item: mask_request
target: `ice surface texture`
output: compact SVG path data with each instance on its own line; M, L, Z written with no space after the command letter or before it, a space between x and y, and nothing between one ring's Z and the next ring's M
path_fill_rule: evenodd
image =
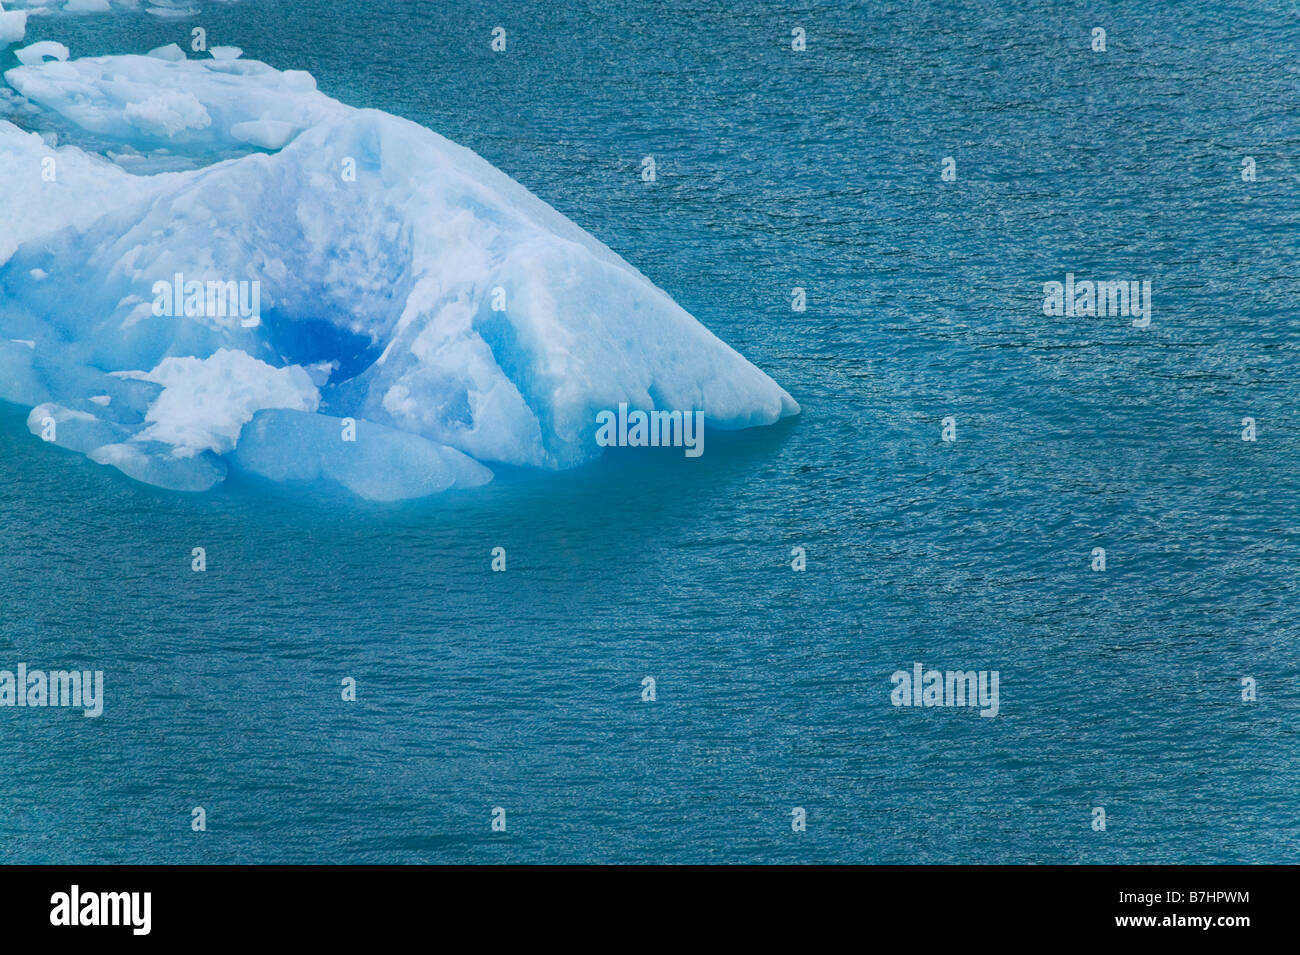
M137 155L162 147L198 167L140 176L83 147L54 145L9 123L0 123L0 399L32 406L32 432L152 484L185 490L210 488L235 467L283 482L335 482L366 498L393 500L484 483L492 474L480 461L560 470L598 457L595 412L615 408L703 411L709 427L731 429L770 424L799 410L789 395L604 245L475 154L420 126L380 111L353 109L320 93L311 75L238 58L236 49L208 59L188 59L174 46L139 55L66 60L63 49L40 45L4 76L21 96L93 138Z

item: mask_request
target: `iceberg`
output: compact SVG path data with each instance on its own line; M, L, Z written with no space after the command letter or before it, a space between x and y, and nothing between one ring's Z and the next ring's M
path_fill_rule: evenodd
M70 55L68 48L62 44L52 41L41 41L15 51L15 55L22 64L27 65L39 64L44 61L47 57L66 62Z
M735 429L771 424L800 410L790 395L605 245L474 153L417 124L377 110L352 108L319 92L310 73L272 68L227 47L195 60L173 45L143 54L69 59L65 47L43 43L27 48L3 78L31 110L77 132L63 145L0 120L0 399L31 407L31 432L144 482L178 490L205 491L236 471L295 485L335 484L369 500L399 500L483 484L496 464L557 470L585 464L604 452L595 439L598 413L622 406L645 411L702 412L708 428ZM131 172L121 157L149 158L153 172Z
M25 11L18 10L6 11L2 3L0 3L0 49L12 44L19 42L25 37L27 16Z

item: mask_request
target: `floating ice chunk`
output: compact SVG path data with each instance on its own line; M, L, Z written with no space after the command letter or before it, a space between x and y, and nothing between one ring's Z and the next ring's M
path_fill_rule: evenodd
M109 0L68 0L63 8L65 12L74 13L95 13L108 12L112 9Z
M45 403L34 407L27 419L28 427L32 434L65 448L87 454L102 446L120 441L128 435L125 429L101 419L89 413L67 408L57 404Z
M0 4L0 48L18 42L24 38L27 18L27 13L23 11L5 11Z
M105 445L90 452L88 456L97 463L112 466L138 481L171 490L197 492L209 490L225 478L226 466L220 458L208 452L193 457L179 458L171 454L171 448L165 445L131 442Z
M24 95L129 154L158 142L200 169L135 177L71 145L58 149L0 122L0 336L36 340L36 351L0 344L0 398L33 406L50 401L98 420L120 438L91 451L92 458L167 488L200 489L222 479L226 462L279 481L333 481L363 496L390 501L480 483L491 476L479 461L564 469L598 457L596 413L626 404L633 410L701 411L711 427L739 428L772 423L799 410L788 394L606 246L475 154L415 124L375 110L354 110L318 93L310 75L241 59L177 60L126 55L22 66L4 74ZM158 309L154 289L177 276L259 289L262 322L249 328L225 311ZM56 160L58 178L43 189L21 185L48 160ZM341 416L356 418L358 442L338 438Z
M162 385L163 391L150 406L145 417L147 425L136 440L158 442L172 446L177 457L189 457L208 449L222 454L233 449L242 427L259 409L284 408L314 412L319 402L319 393L305 369L295 366L276 368L243 352L221 349L207 359L169 357L148 373L127 373L132 377Z
M53 59L59 61L66 61L69 57L70 53L67 47L61 43L46 40L35 43L14 52L21 64L28 65L35 65L43 62L47 59Z
M165 6L151 6L146 9L146 12L151 15L162 18L183 18L197 15L199 12L198 8L193 6L181 6L177 7Z
M340 418L284 410L261 411L244 428L233 458L235 466L278 482L334 481L365 499L391 501L427 496L453 488L473 487L491 481L491 471L460 452L414 435L363 420L349 423Z
M208 49L212 58L219 60L234 60L242 56L243 51L241 48L233 46L215 46Z
M146 56L173 62L180 61L187 59L186 55L179 45L175 43L164 45L149 51Z

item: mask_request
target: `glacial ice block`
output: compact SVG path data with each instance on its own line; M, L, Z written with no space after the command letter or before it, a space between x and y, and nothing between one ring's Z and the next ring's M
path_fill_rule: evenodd
M236 124L264 120L286 124L300 131L348 108L316 91L315 79L303 71L278 71L258 61L231 58L200 60L172 60L153 55L127 55L78 59L74 61L19 66L4 73L6 81L23 96L58 113L85 130L134 145L164 145L176 147L237 146L242 142L230 132Z
M200 168L136 176L82 147L57 147L0 122L0 338L31 341L28 352L0 348L0 366L16 369L12 398L70 409L79 448L105 433L81 416L102 417L118 440L86 453L145 481L190 490L212 485L232 466L285 482L333 481L376 500L409 497L485 482L492 462L557 470L597 458L596 413L626 404L635 410L702 411L710 428L764 426L799 411L792 397L611 250L477 155L414 123L374 110L356 110L319 93L310 75L237 58L177 59L171 54L40 62L9 69L4 78L28 100L85 130L102 152L164 150L202 162ZM115 400L95 374L144 389ZM355 419L358 447L339 446L344 418ZM41 178L51 160L58 176Z
M41 41L15 51L15 55L23 65L35 65L50 59L61 61L66 61L70 55L68 48L62 44L54 41Z
M241 435L233 460L243 470L279 482L334 482L369 500L392 501L426 496L454 488L474 487L491 481L492 471L462 453L415 435L375 424L287 410L259 411Z
M3 4L0 4L0 49L12 44L19 42L24 38L26 29L27 13L19 10L5 11Z

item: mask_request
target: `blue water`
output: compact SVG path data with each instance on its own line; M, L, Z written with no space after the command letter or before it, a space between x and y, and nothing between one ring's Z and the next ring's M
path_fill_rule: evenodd
M1289 862L1300 849L1300 479L1297 227L1300 223L1300 15L1292 2L1151 3L575 3L244 0L177 23L140 15L33 20L28 39L60 38L78 55L135 52L186 38L193 25L278 67L309 69L330 96L410 117L475 150L610 245L796 396L804 414L778 427L709 438L704 457L629 452L559 475L502 470L488 488L397 507L300 496L238 480L199 497L151 489L31 437L21 408L0 405L0 662L105 670L105 715L0 708L0 860L11 862ZM913 664L1001 672L1000 714L891 706L891 673ZM1151 279L1155 298L1150 329L1121 318L1044 318L1041 286L1065 276ZM505 56L487 47L496 24L509 30ZM489 571L494 546L507 548L508 571ZM644 155L656 157L658 182L640 181ZM1089 50L1092 27L1107 29L1107 52ZM1241 677L1258 681L1258 702L1241 701ZM789 568L793 546L807 547L807 572ZM789 49L794 25L808 31L806 53ZM340 680L358 680L358 702L342 702ZM657 702L640 702L645 675L657 678ZM959 440L940 441L940 419L952 415ZM958 181L940 181L943 156L956 158ZM808 289L807 311L791 310L792 287ZM207 573L190 571L195 546L207 549ZM1258 441L1240 440L1244 416L1257 419ZM807 832L791 831L794 806L808 810ZM1258 181L1241 181L1242 157L1256 159ZM1096 546L1107 548L1107 571L1088 568ZM191 831L193 807L207 810L207 832ZM496 806L507 809L507 832L490 831Z

